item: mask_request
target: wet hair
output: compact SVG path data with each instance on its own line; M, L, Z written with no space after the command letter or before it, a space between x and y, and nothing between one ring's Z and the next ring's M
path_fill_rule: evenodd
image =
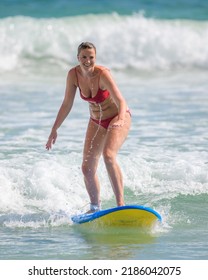
M93 43L87 42L82 42L78 47L78 56L80 54L81 50L86 49L94 49L94 50L96 54L96 48Z

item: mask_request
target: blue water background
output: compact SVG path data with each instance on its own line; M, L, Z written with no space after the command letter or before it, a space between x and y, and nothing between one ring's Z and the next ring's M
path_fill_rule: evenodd
M208 132L208 83L207 79L208 65L208 1L95 1L8 1L0 1L0 181L0 259L208 259L207 245L208 221ZM80 169L84 136L88 119L88 107L77 95L72 112L60 129L58 141L51 152L45 151L45 144L58 109L63 99L66 75L69 68L77 64L76 52L78 43L87 40L93 41L97 47L97 62L109 67L127 101L132 113L132 127L129 136L118 157L124 175L126 203L142 204L155 209L163 216L162 224L158 224L151 232L144 233L134 229L103 229L74 227L69 219L71 214L88 209L89 203ZM115 206L114 196L102 160L99 171L103 209Z

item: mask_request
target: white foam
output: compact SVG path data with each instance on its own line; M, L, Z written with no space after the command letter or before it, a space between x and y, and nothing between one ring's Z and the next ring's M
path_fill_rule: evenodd
M0 189L1 193L0 204L0 211L6 215L15 214L21 217L8 218L4 221L5 226L14 227L18 226L23 227L56 226L61 224L65 224L68 218L71 214L76 212L89 202L89 199L84 185L80 167L81 161L81 155L74 152L66 155L49 155L42 159L36 158L38 154L33 154L33 165L31 159L25 160L23 157L20 163L20 157L6 163L5 167L0 169ZM197 156L193 153L187 153L183 154L184 158L181 160L181 154L177 157L175 153L167 155L163 152L161 155L152 153L150 159L150 154L140 150L138 154L131 154L127 157L124 155L119 155L119 161L124 174L125 190L127 203L134 204L141 204L152 207L162 215L163 219L162 230L168 230L171 225L169 218L170 204L172 200L180 195L191 195L208 194L208 166L204 163L203 158L196 161ZM113 192L102 160L99 169L99 176L101 183L101 198L104 205L110 201L115 204ZM128 194L128 190L132 190L132 196ZM62 212L68 216L57 215ZM38 219L34 218L33 215L38 215ZM172 215L170 220L174 221Z
M45 72L45 74L50 66L50 72L59 73L61 69L67 69L69 65L73 65L77 63L76 56L77 47L80 42L87 40L92 41L96 44L98 51L98 62L119 69L125 69L129 67L135 69L152 71L160 69L165 70L169 69L203 68L207 69L208 61L208 52L207 48L208 38L208 23L180 20L159 20L147 18L141 14L136 14L129 16L121 16L117 14L111 15L89 15L57 19L53 18L45 19L38 19L27 17L11 17L0 20L0 71L15 71L18 69L24 73L33 72L37 74Z
M157 153L150 148L148 152L140 150L139 154L135 155L135 153L131 155L123 162L124 170L129 170L125 175L125 179L126 185L130 187L138 197L141 195L149 196L151 203L155 203L163 199L171 199L180 195L208 194L208 167L205 162L206 156L204 153L204 160L201 153L191 152L180 153L170 152L166 153L164 150L157 148ZM200 155L202 159L198 159ZM127 167L131 166L131 168Z

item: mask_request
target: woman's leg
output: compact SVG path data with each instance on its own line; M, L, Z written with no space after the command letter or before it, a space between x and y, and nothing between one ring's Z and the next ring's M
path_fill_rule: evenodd
M125 123L123 127L118 127L108 128L106 136L105 143L103 149L103 156L106 167L112 186L116 199L117 205L120 206L124 205L124 197L123 180L121 171L116 159L117 154L120 148L124 142L128 134L130 128L131 122L131 117L129 113L127 111L125 119ZM111 124L116 121L116 117L112 120Z
M86 134L85 142L84 146L83 157L82 170L87 191L89 195L91 204L98 205L100 204L100 187L98 178L96 173L99 160L100 157L102 153L104 143L107 130L100 126L99 126L91 120L90 119L88 126Z

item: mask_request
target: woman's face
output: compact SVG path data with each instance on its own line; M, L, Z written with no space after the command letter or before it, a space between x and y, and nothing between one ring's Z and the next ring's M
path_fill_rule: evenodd
M80 63L81 68L85 70L86 71L92 70L93 69L95 64L96 58L95 50L93 49L82 49L79 54L78 57L78 59Z

